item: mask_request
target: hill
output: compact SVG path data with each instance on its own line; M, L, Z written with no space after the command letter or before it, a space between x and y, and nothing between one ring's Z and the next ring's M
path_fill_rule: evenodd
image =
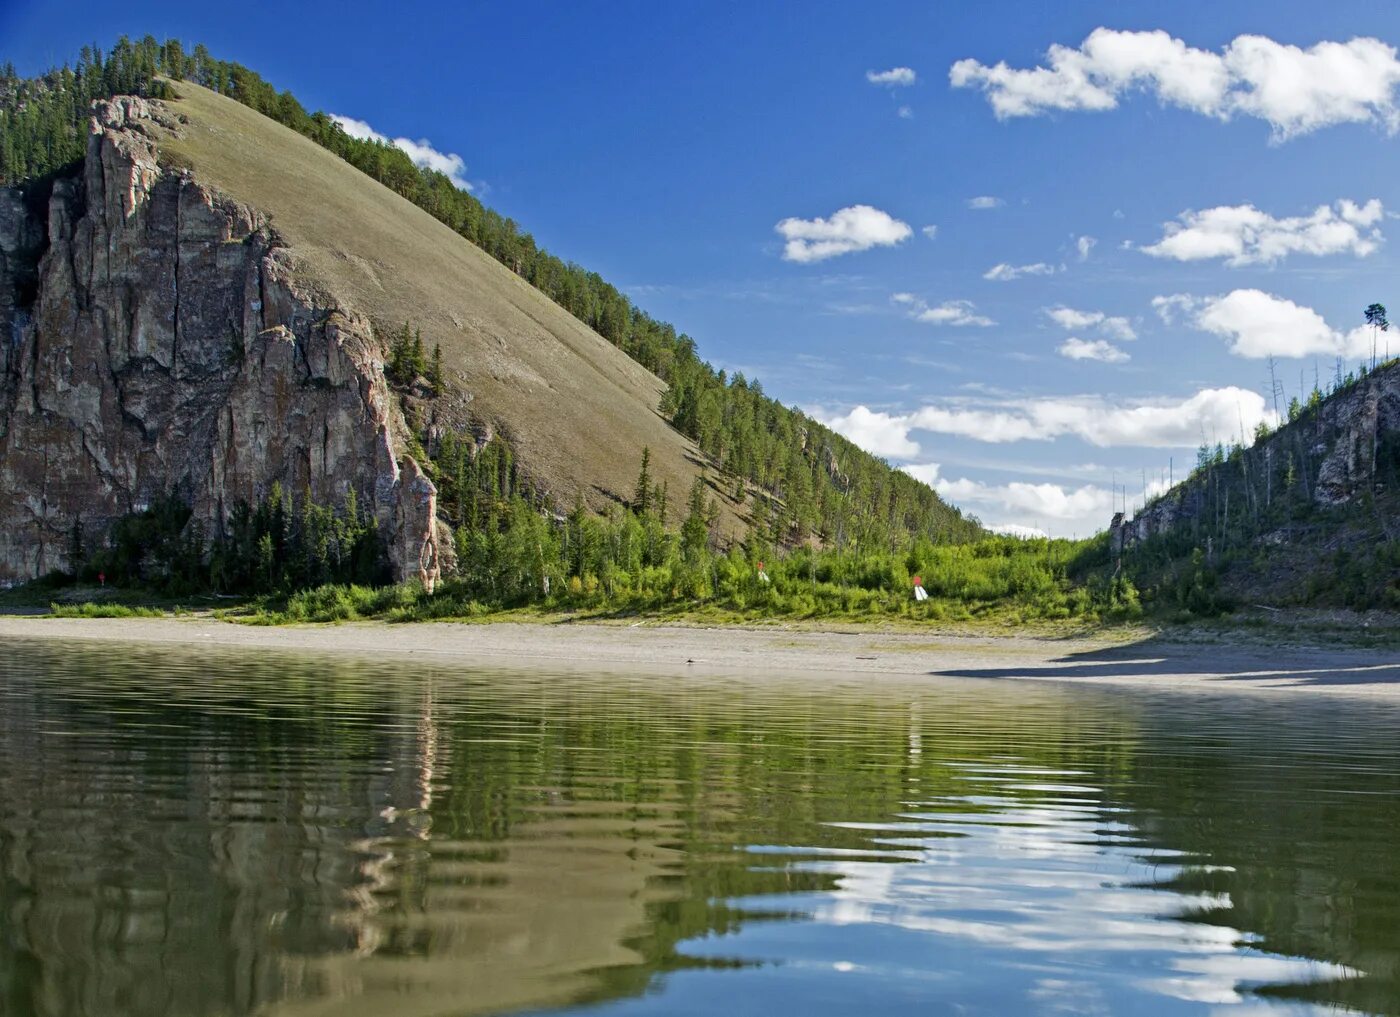
M1341 378L1330 393L1315 391L1306 404L1295 402L1278 430L1261 429L1250 446L1201 447L1196 468L1187 479L1148 503L1131 521L1118 518L1085 560L1121 562L1123 569L1147 594L1197 613L1209 613L1236 605L1301 606L1400 609L1400 360L1392 360L1364 373Z
M0 323L13 338L0 367L0 490L5 578L21 578L70 565L87 546L103 544L119 520L171 499L190 510L200 538L247 543L293 509L288 491L341 513L348 491L376 520L396 575L413 574L415 562L452 565L447 527L425 524L424 513L460 529L503 525L502 509L479 512L479 501L522 496L557 515L572 505L603 512L640 500L665 522L696 513L696 483L703 483L710 538L723 544L755 531L761 543L899 548L916 539L966 540L983 532L925 487L739 378L727 378L698 359L690 339L645 315L600 278L538 249L528 235L390 146L351 139L323 114L310 114L246 69L147 38L31 80L0 71L0 197ZM431 380L384 371L400 328L436 354ZM89 126L88 100L117 92L156 99L100 102ZM238 505L268 513L240 530ZM651 484L636 487L645 452Z
M631 496L644 446L651 449L652 473L681 497L704 463L699 450L656 411L666 387L659 379L526 282L421 209L306 138L235 101L188 82L178 82L168 105L185 120L178 134L160 144L177 165L189 166L197 180L264 212L329 300L360 310L386 330L405 320L421 331L427 348L441 344L449 395L426 409L424 426L465 432L482 426L505 435L541 491L565 509L579 496L598 510ZM742 530L731 499L722 498L728 533Z

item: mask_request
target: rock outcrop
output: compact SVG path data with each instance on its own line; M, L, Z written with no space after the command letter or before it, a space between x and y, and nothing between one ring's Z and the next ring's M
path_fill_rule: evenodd
M1392 467L1384 458L1400 444L1400 361L1392 361L1321 401L1318 406L1222 464L1196 474L1171 489L1127 521L1117 515L1110 528L1114 547L1123 547L1185 527L1202 528L1203 520L1213 524L1228 514L1229 502L1221 503L1220 490L1227 487L1236 499L1252 499L1254 510L1299 484L1303 497L1319 508L1340 508L1356 502L1364 495L1388 496L1386 489ZM1259 540L1269 543L1288 542L1289 533L1259 533Z
M171 493L188 503L206 534L220 533L238 502L257 503L277 481L298 498L307 490L319 502L340 505L353 489L361 506L371 506L397 578L436 582L441 558L434 485L405 451L402 412L383 377L382 352L367 319L316 288L263 214L199 184L188 172L160 164L159 141L181 124L163 104L125 96L97 106L81 176L54 184L45 221L14 191L0 190L0 563L0 581L21 581L66 567L76 528L88 543L101 538L115 520Z

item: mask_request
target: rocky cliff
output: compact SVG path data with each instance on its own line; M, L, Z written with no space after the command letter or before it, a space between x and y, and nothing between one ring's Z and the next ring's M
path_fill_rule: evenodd
M1271 507L1272 501L1293 496L1322 509L1352 505L1367 494L1385 495L1391 485L1389 451L1400 438L1400 361L1392 361L1321 402L1300 417L1222 464L1200 472L1159 497L1129 521L1115 525L1117 539L1132 543L1187 527L1199 527L1207 516L1229 515L1229 508L1212 495L1214 489L1227 489L1237 495L1236 511ZM1396 536L1400 536L1400 520L1395 520Z
M1110 546L1118 553L1151 544L1171 557L1199 547L1211 565L1222 568L1226 588L1251 602L1306 603L1346 600L1364 604L1400 596L1400 574L1388 564L1400 548L1400 361L1392 361L1304 409L1297 418L1245 449L1234 449L1223 461L1201 468L1126 521L1116 516L1110 531ZM1138 557L1150 573L1165 560L1160 552Z
M436 581L441 550L433 485L406 450L404 420L382 373L382 351L366 317L317 289L263 213L197 182L189 172L161 162L159 143L182 132L181 116L157 102L120 97L96 108L81 175L55 183L45 209L31 209L18 192L0 190L0 511L0 583L26 580L65 567L76 529L88 543L100 539L113 522L171 492L190 504L206 535L221 532L237 502L257 503L275 483L323 503L342 504L350 491L375 514L396 577Z

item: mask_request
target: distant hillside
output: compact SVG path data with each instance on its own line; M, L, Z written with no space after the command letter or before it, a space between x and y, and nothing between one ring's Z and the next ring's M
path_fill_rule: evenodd
M1400 609L1400 360L1393 360L1366 374L1346 378L1328 395L1317 391L1305 405L1294 403L1289 420L1272 433L1262 429L1250 447L1202 448L1192 476L1152 501L1131 520L1121 521L1099 540L1091 557L1114 566L1121 550L1122 568L1140 587L1156 593L1160 599L1202 613L1237 604L1294 605Z
M315 280L334 298L369 315L382 335L410 320L429 350L440 344L448 389L441 399L404 405L413 437L433 456L443 434L502 435L510 441L523 481L562 510L579 500L599 511L631 499L644 447L650 449L652 480L668 485L677 508L695 476L706 473L720 510L719 531L735 538L757 523L776 541L898 546L918 535L945 542L972 539L983 531L927 488L802 414L767 397L756 382L715 371L697 357L692 340L646 315L599 276L538 249L531 237L435 172L420 169L395 147L350 138L324 114L308 114L288 92L279 93L249 69L148 38L104 54L86 50L78 65L25 81L8 69L0 78L0 181L27 185L31 201L82 152L89 100L116 92L164 97L186 124L161 141L162 160L265 214Z

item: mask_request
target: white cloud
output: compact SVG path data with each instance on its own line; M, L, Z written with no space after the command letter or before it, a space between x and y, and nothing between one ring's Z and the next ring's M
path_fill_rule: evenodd
M1003 198L992 196L984 195L982 196L977 196L967 199L965 203L967 208L974 210L989 210L1001 207L1005 204Z
M786 239L782 257L786 260L803 263L815 262L840 255L883 246L894 246L909 238L913 232L908 225L871 206L862 204L842 208L827 219L818 218L809 220L790 218L780 221L774 229Z
M445 153L435 148L425 139L413 140L401 137L391 139L374 129L365 121L330 113L330 119L340 126L349 136L362 140L370 140L396 147L405 153L417 166L443 173L458 188L464 191L472 191L473 185L465 178L466 166L464 159L456 153Z
M904 414L877 413L859 405L844 417L827 417L815 410L812 415L837 430L837 420L854 442L870 441L869 450L896 457L910 457L916 444L908 435L919 430L962 437L993 444L1075 437L1098 447L1195 448L1204 437L1210 440L1251 432L1260 421L1275 422L1260 393L1231 386L1201 390L1184 400L1156 399L1132 403L1112 402L1095 395L976 402L954 401L941 405L928 405Z
M1050 440L1072 436L1099 447L1195 447L1203 434L1233 435L1239 430L1241 419L1248 434L1260 420L1270 419L1260 393L1233 387L1203 389L1185 400L1151 400L1133 404L1113 403L1097 395L1043 398L976 405L961 403L926 406L900 417L909 429L951 434L990 443Z
M1043 539L1049 537L1048 531L1037 527L1012 523L993 524L986 527L991 531L1004 536L1011 536L1023 539Z
M1045 314L1066 331L1082 331L1088 329L1094 329L1111 339L1130 341L1136 339L1136 333L1128 319L1120 316L1110 316L1101 311L1083 311L1061 305L1044 309Z
M937 483L940 473L940 463L925 463L923 464L911 464L901 467L902 471L931 487Z
M1160 102L1225 121L1238 114L1268 121L1277 141L1337 123L1376 122L1392 133L1400 123L1394 93L1400 81L1400 61L1394 48L1374 38L1356 38L1344 43L1325 41L1305 49L1256 35L1240 35L1220 52L1194 48L1162 31L1118 31L1100 26L1077 48L1056 44L1048 49L1045 65L1027 69L1013 69L1003 61L989 67L972 58L956 61L949 71L952 86L982 89L999 119L1040 115L1052 111L1102 111L1116 108L1123 94L1140 90L1156 96Z
M938 231L938 225L927 225L921 228L921 232L924 236L931 240L936 238Z
M1096 238L1089 236L1079 236L1076 240L1076 246L1079 261L1086 261L1097 242Z
M896 293L891 298L894 302L908 308L909 316L915 320L929 324L940 325L988 327L996 324L993 320L977 313L975 306L970 300L951 300L932 306L921 298L909 293Z
M912 86L917 80L916 72L911 68L900 66L883 71L875 71L871 70L866 72L866 80L872 84L894 88Z
M1057 348L1060 355L1073 360L1095 360L1110 363L1120 363L1131 359L1128 354L1105 340L1084 340L1077 337L1069 337Z
M1231 353L1245 358L1262 359L1270 356L1296 358L1318 355L1348 358L1369 357L1373 338L1364 324L1344 333L1334 328L1314 309L1256 289L1237 289L1227 294L1199 299L1183 294L1153 298L1153 304L1165 320L1173 321L1179 313L1195 328L1220 336L1229 341Z
M1033 484L1017 480L1005 485L992 485L967 479L939 480L933 485L940 495L957 504L977 504L991 506L1033 519L1075 520L1088 517L1098 519L1100 527L1112 512L1113 496L1111 491L1092 485L1070 488L1050 483Z
M920 447L909 438L908 429L899 418L885 413L871 410L864 406L856 406L848 414L831 416L825 415L818 411L812 413L813 418L852 441L861 448L875 455L888 458L905 459L920 455Z
M1192 295L1179 293L1154 297L1151 301L1151 305L1165 324L1174 324L1179 315L1188 314L1195 308L1197 301Z
M1011 281L1026 276L1037 276L1052 275L1059 271L1058 267L1045 263L1037 263L1015 266L1005 263L999 263L983 273L983 279L994 281Z
M1322 256L1349 252L1361 258L1374 252L1383 239L1377 225L1384 215L1382 203L1375 198L1362 205L1343 199L1334 206L1320 205L1311 215L1277 219L1251 205L1225 206L1181 213L1177 222L1166 223L1161 241L1139 248L1149 255L1183 261L1224 258L1230 267L1275 262L1294 252Z
M1069 485L1015 481L1004 484L987 483L966 478L944 478L938 463L903 465L903 471L934 488L945 499L972 512L992 531L1027 538L1092 534L1106 526L1115 508L1115 491L1093 484ZM1166 487L1166 483L1154 481L1148 484L1148 495L1158 493Z
M914 114L913 113L912 108L906 105L902 105L897 108L897 116L902 119L913 119Z

